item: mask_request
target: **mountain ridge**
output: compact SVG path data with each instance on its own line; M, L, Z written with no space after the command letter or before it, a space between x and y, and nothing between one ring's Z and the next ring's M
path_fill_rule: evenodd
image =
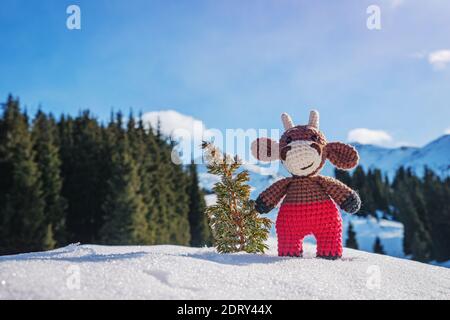
M358 151L360 155L360 165L366 170L376 168L380 169L391 179L393 178L397 169L401 166L413 169L414 172L420 176L424 174L424 167L427 166L443 179L450 175L450 134L445 134L430 142L422 147L413 147L403 146L395 148L388 148L369 144L351 143Z

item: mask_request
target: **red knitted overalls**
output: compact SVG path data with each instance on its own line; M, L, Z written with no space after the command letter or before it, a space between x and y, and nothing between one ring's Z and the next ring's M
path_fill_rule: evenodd
M316 238L317 244L317 254L323 256L342 256L342 220L338 209L335 203L330 199L306 203L284 203L281 207L276 222L276 228L278 239L278 254L281 256L299 256L302 252L302 243L305 236L312 234Z

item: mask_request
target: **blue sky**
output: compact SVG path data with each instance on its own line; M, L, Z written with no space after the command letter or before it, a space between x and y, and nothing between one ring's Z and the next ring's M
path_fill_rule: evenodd
M347 140L350 131L357 128L367 129L382 144L393 146L404 144L422 145L450 130L450 2L437 0L373 0L310 1L266 0L211 0L207 1L99 0L78 1L54 0L1 0L0 12L0 97L3 101L10 92L19 97L32 114L40 104L45 111L76 114L80 109L89 108L102 119L108 119L111 108L146 112L171 109L201 120L210 128L280 128L280 112L290 112L295 122L306 123L309 109L316 108L321 112L321 128L330 140ZM81 30L67 30L66 25L66 9L71 3L81 7ZM367 8L371 3L381 7L381 30L368 30L366 26ZM370 130L379 130L391 138L383 138ZM368 131L358 131L363 137Z

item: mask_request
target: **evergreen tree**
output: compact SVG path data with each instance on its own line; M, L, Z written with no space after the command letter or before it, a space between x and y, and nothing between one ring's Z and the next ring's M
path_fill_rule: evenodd
M271 224L270 219L260 217L254 207L254 202L249 199L250 191L250 186L245 183L249 181L249 175L246 170L236 173L242 164L237 157L233 158L221 154L220 151L211 144L205 142L202 146L205 151L208 164L208 173L220 175L221 181L215 184L214 191L217 195L217 203L207 208L207 212L215 241L215 245L219 253L225 253L243 251L251 253L262 253L268 248L264 242L268 237Z
M47 234L48 228L45 221L44 210L45 203L43 196L40 172L35 160L35 154L26 116L21 113L18 100L14 100L10 95L4 109L1 129L0 160L2 172L0 176L5 179L1 186L5 193L1 195L0 212L0 254L8 254L26 251L36 251L51 248L54 240Z
M161 147L163 142L161 140L157 140L158 144L158 152L155 153L156 159L154 170L154 186L152 189L152 197L158 199L153 207L149 217L151 225L155 227L155 244L164 244L171 243L171 230L170 225L174 221L170 221L171 211L173 207L173 203L175 200L172 191L174 189L173 185L173 181L171 178L171 169L169 161L164 155L164 152Z
M374 169L373 172L371 184L371 191L373 195L374 203L374 209L382 211L388 214L389 210L389 205L388 201L389 193L389 184L387 184L383 181L382 172L378 169Z
M109 173L104 171L108 169L107 154L104 149L102 128L97 121L87 110L74 119L69 118L60 123L60 132L70 136L62 136L60 148L61 158L63 163L62 168L63 184L62 195L68 201L67 216L67 227L70 242L95 243L99 238L99 231L103 223L104 213L102 207L108 189L106 184Z
M349 172L345 170L342 170L335 168L334 171L335 178L342 182L348 186L351 187L352 185L352 180L351 176Z
M48 239L54 237L56 242L53 244L64 245L66 242L65 217L66 202L61 195L62 184L61 171L61 161L59 155L59 148L56 143L57 129L56 124L52 116L47 116L39 110L33 121L32 135L37 164L41 174L41 179L45 204L44 210L48 227L47 235Z
M363 181L363 185L360 192L363 196L361 197L362 205L362 211L368 215L376 216L376 209L377 209L375 196L376 190L374 180L375 180L374 175L374 171L371 169L369 169L364 180Z
M379 254L386 254L382 245L381 242L380 238L377 236L374 243L373 252Z
M348 248L357 249L359 249L359 247L357 242L356 233L354 230L353 224L350 221L349 224L347 232L347 237L345 246Z
M187 192L189 195L189 220L191 236L191 240L190 245L195 247L208 246L212 245L212 237L206 213L206 205L204 193L200 190L196 164L192 161L189 167L190 180Z
M146 215L149 226L149 232L152 236L152 243L162 243L158 237L160 226L155 222L159 220L158 204L160 203L160 199L156 196L159 191L158 189L164 184L159 180L160 174L157 170L161 161L159 144L151 127L145 128L141 114L138 124L138 130L142 136L142 145L141 143L142 150L139 154L142 156L140 176L142 181L141 186L142 193L147 207L147 213ZM163 217L161 220L166 221Z
M2 107L2 113L0 117L0 208L1 204L5 203L5 197L11 186L12 172L12 166L11 162L7 160L8 156L7 151L4 147L6 143L7 139L7 127L4 118L4 112L9 104L13 103L13 98L9 95L7 103L1 105ZM3 218L0 210L0 238L1 236L2 225L4 227L3 221L1 219Z
M352 176L352 180L351 187L357 190L358 190L362 189L365 183L366 179L366 175L362 167L363 166L357 166L353 172Z
M186 190L189 182L189 178L183 170L182 166L170 162L172 166L171 171L172 188L171 193L173 196L171 203L170 218L170 226L169 230L171 237L170 242L176 244L189 245L191 238L189 219L189 196Z
M374 203L373 198L368 181L369 177L371 174L370 169L366 176L366 174L361 166L358 166L353 172L352 178L352 182L349 186L358 192L361 198L362 205L358 215L362 216L375 215Z
M432 172L429 168L425 168L424 173L423 192L430 224L431 231L430 233L433 244L433 257L438 261L446 261L450 259L450 199L450 190L447 184Z
M393 182L394 190L394 205L396 209L396 215L404 226L404 238L403 242L405 255L412 255L413 259L421 261L427 261L431 258L432 250L432 242L429 227L429 223L427 218L422 195L420 190L417 186L417 181L410 171L400 167Z
M137 125L133 114L131 111L127 126L129 141L134 160L138 168L138 175L141 181L139 193L142 195L146 212L146 218L148 225L148 236L149 244L154 244L156 240L155 230L158 229L156 225L151 222L151 217L156 206L157 199L154 198L155 178L156 177L155 170L156 153L158 148L152 133L151 130L146 131L141 114Z
M139 193L140 189L140 181L137 166L132 156L127 136L121 127L121 117L119 114L116 130L116 144L111 156L111 163L112 173L108 181L108 194L103 205L103 209L106 214L104 218L105 222L100 231L100 238L103 243L127 245L146 244L150 242L146 217L146 210L142 195Z

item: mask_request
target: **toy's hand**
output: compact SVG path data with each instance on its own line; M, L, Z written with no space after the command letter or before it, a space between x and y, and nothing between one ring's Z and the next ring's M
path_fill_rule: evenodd
M266 213L270 212L273 208L274 207L267 206L264 202L261 197L258 197L255 202L255 208L257 212L262 213Z
M361 206L361 201L359 196L356 192L352 191L348 197L343 201L340 207L345 211L352 214L352 213L356 213L360 208Z

